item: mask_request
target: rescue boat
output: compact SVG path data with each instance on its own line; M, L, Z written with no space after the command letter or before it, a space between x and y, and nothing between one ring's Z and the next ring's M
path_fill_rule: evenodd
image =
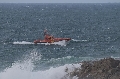
M40 43L52 43L61 41L65 40L66 42L72 39L69 38L55 38L51 40L44 40L46 39L41 40L39 39L34 41L35 44Z
M35 44L40 43L52 43L61 41L65 40L66 42L71 40L71 38L55 38L51 35L47 34L45 30L44 32L44 39L43 40L39 39L35 40L34 42Z

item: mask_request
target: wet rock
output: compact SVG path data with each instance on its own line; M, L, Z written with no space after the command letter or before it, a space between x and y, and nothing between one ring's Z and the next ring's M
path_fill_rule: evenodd
M76 72L77 70L72 73L71 77L76 76L79 78L77 79L120 79L120 60L116 60L112 58L106 58L102 59L98 61L93 61L89 62L91 61L86 62L86 61L81 63L83 63L81 66L81 70L80 68L79 72Z

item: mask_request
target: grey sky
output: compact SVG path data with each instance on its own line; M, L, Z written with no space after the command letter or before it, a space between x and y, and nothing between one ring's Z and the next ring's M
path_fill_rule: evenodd
M120 0L0 0L0 3L120 3Z

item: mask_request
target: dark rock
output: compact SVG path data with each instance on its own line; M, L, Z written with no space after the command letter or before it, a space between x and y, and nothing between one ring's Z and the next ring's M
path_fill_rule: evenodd
M71 77L76 76L79 78L77 79L120 79L120 60L116 60L112 58L106 58L102 59L98 61L86 62L86 61L81 63L83 63L81 66L81 70L80 68L79 72L76 70L72 72Z

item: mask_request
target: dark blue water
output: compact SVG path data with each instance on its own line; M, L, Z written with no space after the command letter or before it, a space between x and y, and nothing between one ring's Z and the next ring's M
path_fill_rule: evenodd
M57 79L54 75L58 70L63 69L62 66L66 66L66 64L75 64L82 61L87 60L94 60L107 57L120 57L119 50L120 52L120 15L120 4L112 4L108 3L110 4L0 4L0 73L0 79L18 79L19 75L22 76L20 79L33 79L34 74L36 79L42 78L47 79ZM49 33L55 37L65 37L73 39L66 44L68 45L63 45L63 42L61 42L56 45L55 44L49 45L40 44L36 45L33 44L33 41L37 39L44 39L43 35L44 29L47 29ZM42 73L48 73L43 70L48 70L49 73L53 73L48 76L48 78L44 76L39 76L40 74L43 75ZM55 67L56 70L48 68ZM20 73L24 71L25 75ZM12 75L17 75L17 77L13 77ZM29 69L29 72L25 71ZM55 73L51 72L54 71ZM5 76L7 75L8 77Z

